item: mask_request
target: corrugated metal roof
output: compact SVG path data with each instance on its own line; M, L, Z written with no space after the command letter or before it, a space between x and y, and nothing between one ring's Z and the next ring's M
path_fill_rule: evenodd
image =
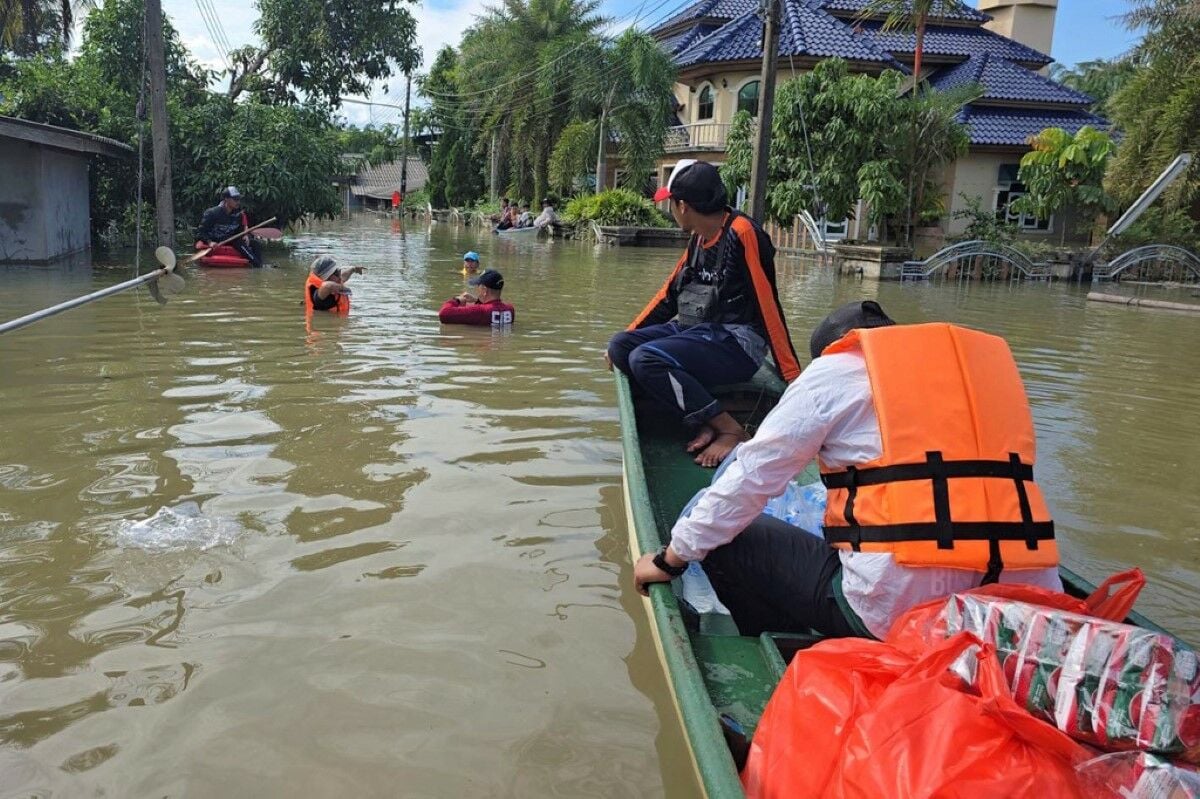
M853 28L821 9L822 0L804 0L786 3L780 29L779 56L838 57L850 60L880 63L905 72L909 71L877 44L871 36L856 32ZM762 59L762 19L755 10L739 16L675 57L676 64L681 67L697 64Z
M943 56L966 57L987 53L1015 62L1041 65L1050 64L1054 60L1047 55L987 29L978 27L930 26L926 31L924 42L924 51L927 56ZM909 55L915 52L915 33L897 30L883 31L879 22L865 22L860 26L866 31L884 48L893 53Z
M959 114L959 120L968 127L971 143L975 145L1001 145L1024 146L1032 136L1049 127L1059 127L1073 134L1087 124L1099 129L1106 130L1110 124L1101 117L1082 111L1058 111L1051 109L1041 110L969 105Z
M1090 96L1059 84L1043 76L993 55L985 53L970 58L963 63L942 69L930 81L931 86L940 90L946 90L974 83L979 84L984 88L983 101L990 100L1087 106L1094 102Z
M351 187L351 192L356 196L365 196L375 199L390 199L393 193L400 190L401 183L402 161L397 160L375 166L365 165L359 170ZM409 192L417 191L423 188L428 181L428 171L423 161L419 157L411 156L408 159L407 178L407 188Z

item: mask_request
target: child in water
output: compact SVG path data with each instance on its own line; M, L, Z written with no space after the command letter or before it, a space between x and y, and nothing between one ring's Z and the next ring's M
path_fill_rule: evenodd
M474 251L469 251L464 254L463 259L462 273L469 276L478 273L479 269L480 258L478 253Z

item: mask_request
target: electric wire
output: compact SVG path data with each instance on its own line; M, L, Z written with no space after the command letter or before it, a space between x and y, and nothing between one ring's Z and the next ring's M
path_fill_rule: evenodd
M526 73L521 74L488 88L466 92L445 93L422 90L423 96L450 99L480 96L492 94L499 89L525 81L560 62L584 47L592 43L592 40L585 39L549 61ZM642 16L643 4L629 27L635 27ZM625 20L634 14L627 14L608 23L609 27ZM658 4L652 8L650 13L668 4L672 0L659 0ZM679 9L694 4L694 0L686 0L675 8Z

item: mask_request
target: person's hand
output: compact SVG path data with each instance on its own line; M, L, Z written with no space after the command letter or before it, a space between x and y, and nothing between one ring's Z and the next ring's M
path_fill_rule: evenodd
M603 357L607 371L612 371L613 365L611 358L607 350L605 350Z
M653 563L654 553L647 553L637 560L634 567L634 580L637 591L644 596L648 596L648 585L652 583L665 582L670 582L671 576L661 570Z
M479 302L476 297L468 292L464 292L457 297L457 298L461 304L474 304Z

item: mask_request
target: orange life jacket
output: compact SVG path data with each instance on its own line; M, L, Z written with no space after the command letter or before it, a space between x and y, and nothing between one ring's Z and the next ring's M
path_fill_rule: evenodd
M864 354L881 435L882 456L842 470L821 465L822 478L828 490L824 532L827 542L839 548L867 552L891 552L896 563L915 567L945 567L985 571L984 582L994 582L1002 569L1050 568L1059 564L1053 525L1040 489L1033 481L1035 434L1026 393L1010 349L1002 338L950 324L937 323L854 330L825 349L824 354L859 350Z
M313 305L313 291L320 288L324 281L310 272L307 279L304 292L304 299L306 310L310 312L316 310ZM350 309L350 295L339 293L334 295L336 298L336 304L333 308L325 309L330 312L342 314L348 313Z

